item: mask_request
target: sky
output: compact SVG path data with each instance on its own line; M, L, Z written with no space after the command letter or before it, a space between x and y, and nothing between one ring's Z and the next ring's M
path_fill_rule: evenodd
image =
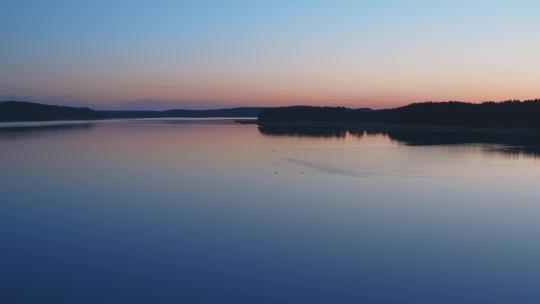
M476 102L491 100L540 98L540 1L455 0L451 1L316 1L257 1L166 1L162 0L144 1L78 1L0 0L0 100L12 99L107 109L215 108L243 106L323 105L358 107L387 108L414 102L454 100Z

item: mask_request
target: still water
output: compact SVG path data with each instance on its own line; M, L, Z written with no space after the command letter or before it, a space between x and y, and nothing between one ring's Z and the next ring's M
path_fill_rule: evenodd
M540 163L534 145L517 143L512 135L486 136L367 130L339 130L324 128L259 128L254 125L241 125L229 120L122 120L85 123L16 125L0 129L0 303L432 303L539 303L540 297Z

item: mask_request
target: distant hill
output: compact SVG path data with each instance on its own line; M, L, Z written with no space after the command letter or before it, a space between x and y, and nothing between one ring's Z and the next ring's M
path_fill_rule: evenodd
M0 121L39 121L62 120L84 120L99 119L100 117L98 112L88 108L82 108L47 105L35 103L14 101L7 101L3 102L0 102Z
M373 110L367 108L357 109L351 109L343 107L324 107L302 106L293 106L289 107L282 107L268 108L263 110L258 117L258 120L262 122L267 121L335 121L356 120L360 120L364 118L364 114Z
M106 119L129 118L157 118L190 117L194 118L215 117L257 117L264 108L256 107L243 107L223 109L203 110L188 110L180 109L176 110L154 111L98 111L87 108L48 105L36 103L17 101L5 101L0 103L0 121L8 122L23 121L43 121L66 120L89 120Z
M263 109L262 107L239 107L235 108L218 109L204 110L188 110L182 109L158 111L99 111L100 115L105 118L149 118L186 117L190 118L221 117L257 117Z
M392 109L379 110L353 109L338 107L291 107L271 108L263 110L258 118L260 123L286 121L350 121L379 122L401 124L460 126L481 126L540 127L540 99L524 101L487 102L478 104L459 102L436 102L416 103Z

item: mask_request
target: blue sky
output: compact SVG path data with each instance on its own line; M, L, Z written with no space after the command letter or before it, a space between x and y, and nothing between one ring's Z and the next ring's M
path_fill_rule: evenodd
M61 104L90 105L99 108L208 108L245 105L321 104L379 108L426 100L455 100L476 101L540 97L540 55L540 42L538 38L540 2L531 1L183 1L3 1L0 5L0 99L21 99Z

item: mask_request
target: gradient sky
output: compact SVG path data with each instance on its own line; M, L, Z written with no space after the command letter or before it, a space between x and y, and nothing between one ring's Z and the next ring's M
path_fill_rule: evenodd
M442 100L482 101L489 100L540 98L540 1L455 0L451 1L201 1L74 1L2 0L0 4L0 99L19 99L69 105L86 105L103 109L209 108L247 105L264 106L302 104L384 108L417 101Z

